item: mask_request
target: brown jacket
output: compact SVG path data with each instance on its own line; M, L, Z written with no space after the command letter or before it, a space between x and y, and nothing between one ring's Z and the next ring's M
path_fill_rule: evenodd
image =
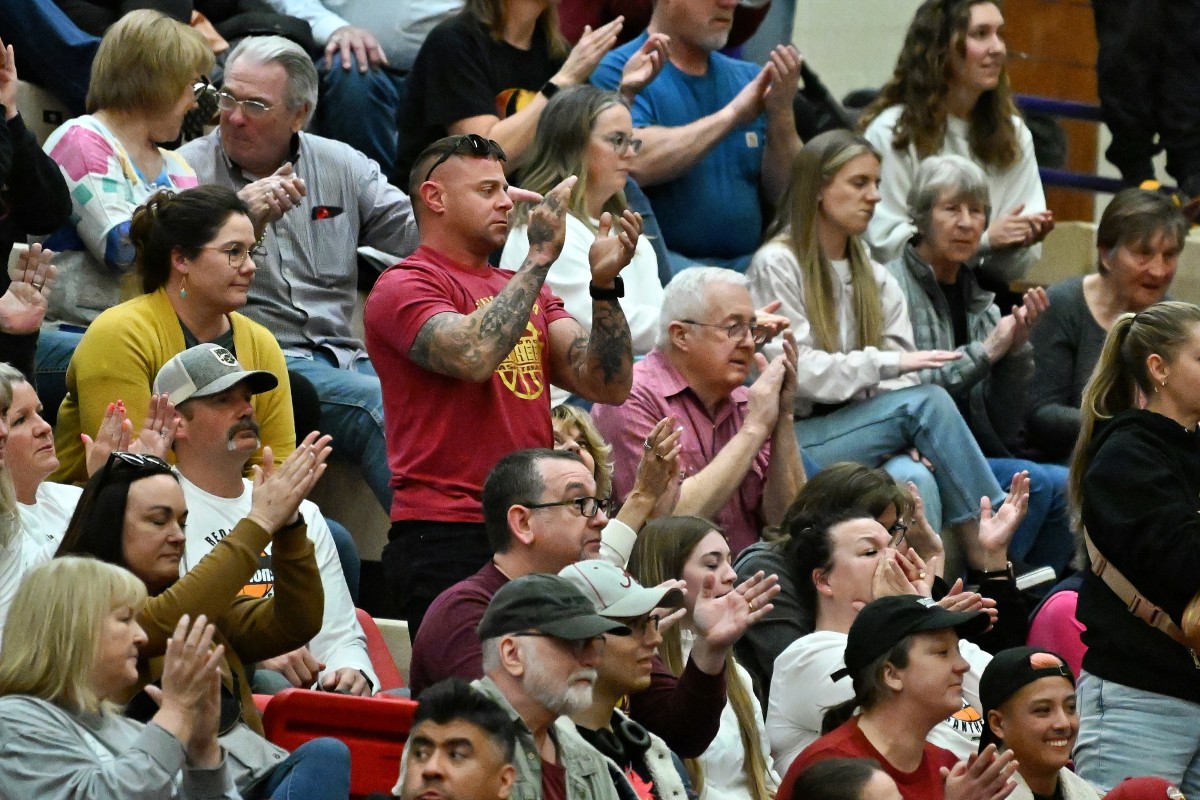
M274 594L268 598L254 598L240 594L260 565L260 555L273 537L255 523L245 518L192 569L164 592L149 598L137 618L149 638L139 660L139 682L129 695L161 677L166 644L182 615L205 615L218 628L213 643L225 645L223 680L227 687L232 687L234 674L240 693L242 720L262 735L262 720L253 700L244 664L271 658L303 646L319 632L322 621L324 595L311 541L307 536L304 521L282 530L273 539L271 560L274 573Z

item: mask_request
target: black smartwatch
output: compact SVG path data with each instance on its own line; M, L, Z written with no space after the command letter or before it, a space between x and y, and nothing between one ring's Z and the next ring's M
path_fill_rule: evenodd
M589 293L592 299L599 300L615 301L624 296L624 286L623 281L619 276L614 278L614 286L610 289L598 287L595 284L589 283Z
M539 92L548 99L552 98L561 88L550 80L548 80L540 87Z

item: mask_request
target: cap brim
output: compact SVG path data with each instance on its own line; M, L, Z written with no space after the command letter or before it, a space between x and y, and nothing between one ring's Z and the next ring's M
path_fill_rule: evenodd
M588 639L604 633L615 633L628 636L631 632L629 628L613 620L594 614L590 614L544 623L538 626L541 631L552 636L566 640L577 640Z
M621 599L600 611L603 616L613 618L624 618L639 617L652 611L656 608L678 608L684 604L684 594L677 588L649 587L640 587L636 590L627 589Z
M192 393L187 399L210 397L220 393L244 381L249 387L252 394L257 394L272 390L278 386L279 382L277 378L273 373L262 370L254 370L229 374L222 377L202 388Z

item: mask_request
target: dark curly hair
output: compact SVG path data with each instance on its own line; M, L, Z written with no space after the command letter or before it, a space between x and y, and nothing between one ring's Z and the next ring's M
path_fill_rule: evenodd
M947 108L946 103L951 76L950 49L952 45L960 56L965 56L965 37L969 26L971 7L987 3L1002 6L1001 0L926 0L917 10L908 30L892 76L873 103L863 112L859 124L863 131L885 109L895 105L903 107L896 125L892 146L901 151L913 144L920 159L941 151L945 136ZM972 155L985 167L1001 170L1011 167L1018 159L1020 151L1016 127L1011 120L1017 111L1012 99L1007 72L1002 69L997 87L983 93L970 113L968 139Z

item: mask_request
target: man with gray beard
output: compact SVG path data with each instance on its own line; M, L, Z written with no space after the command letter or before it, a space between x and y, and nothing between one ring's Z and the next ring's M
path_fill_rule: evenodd
M511 581L497 591L478 626L485 677L472 684L482 693L497 702L512 718L518 735L514 763L518 776L511 796L528 800L619 800L617 790L603 756L580 737L569 720L559 718L589 708L606 634L630 635L628 627L595 613L592 603L567 580L556 575L535 573Z
M253 484L242 477L246 463L259 447L258 426L251 397L275 387L277 379L270 371L244 371L232 353L219 345L207 343L191 347L166 362L155 378L153 393L165 393L175 405L180 417L174 443L176 466L188 508L184 557L180 563L181 574L198 567L198 563L249 512ZM291 686L370 696L379 684L367 654L365 636L357 618L329 526L316 505L304 500L299 509L314 545L325 601L321 630L308 646L260 663L255 675L255 692L272 693ZM241 593L259 597L269 596L275 587L270 547L259 556L260 567Z

